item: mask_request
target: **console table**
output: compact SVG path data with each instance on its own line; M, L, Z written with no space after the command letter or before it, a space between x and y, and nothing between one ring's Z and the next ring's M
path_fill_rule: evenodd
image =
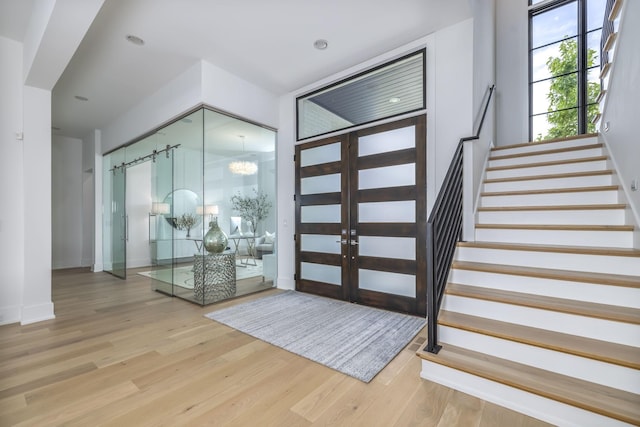
M257 266L255 255L255 247L256 237L252 235L243 235L233 234L229 236L228 235L228 239L233 241L235 246L235 254L240 260L240 264L236 265L239 267L246 267L249 265ZM243 259L239 253L240 243L242 240L246 240L247 246L247 257ZM249 261L253 261L252 265Z
M202 304L206 304L225 299L234 296L236 292L236 268L235 253L222 253L218 254L208 253L206 254L194 254L194 296L196 300Z

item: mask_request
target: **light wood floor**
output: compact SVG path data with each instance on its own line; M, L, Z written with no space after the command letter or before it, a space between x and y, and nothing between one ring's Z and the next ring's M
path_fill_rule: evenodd
M219 304L203 307L150 291L150 279L135 275L125 282L104 273L91 273L83 268L53 272L53 297L56 319L26 326L8 325L0 327L0 426L86 426L111 425L120 427L156 425L287 426L328 425L349 426L539 426L543 423L419 378L420 360L414 353L424 340L423 332L369 384L364 383L260 341L203 317L205 313L277 291L271 290Z

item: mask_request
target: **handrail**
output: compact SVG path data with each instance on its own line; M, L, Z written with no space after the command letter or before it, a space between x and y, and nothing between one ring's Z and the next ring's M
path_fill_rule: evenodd
M473 136L465 137L460 139L452 160L428 220L426 233L427 245L427 345L424 350L433 353L438 353L441 347L438 343L437 336L437 319L457 242L461 239L462 225L463 152L464 141L478 140L482 129L495 86L491 85L487 88L488 94L481 119L476 132Z
M605 45L610 35L614 33L614 24L609 18L614 4L617 0L607 0L605 7L604 15L601 34L600 47L600 67L602 71L609 62L609 57L608 50L605 49ZM602 80L601 83L602 86Z
M604 10L604 17L602 21L602 31L600 34L600 72L602 72L609 63L609 50L605 48L605 45L609 39L609 36L615 32L615 28L613 22L610 18L615 3L621 4L614 0L607 0ZM602 77L600 80L601 89L602 87Z

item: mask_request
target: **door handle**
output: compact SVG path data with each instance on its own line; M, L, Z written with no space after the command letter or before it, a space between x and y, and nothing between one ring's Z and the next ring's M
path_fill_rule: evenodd
M348 244L347 243L347 239L344 239L340 240L335 241L344 245Z
M351 240L350 243L353 246L355 246L359 244L359 242L355 240Z

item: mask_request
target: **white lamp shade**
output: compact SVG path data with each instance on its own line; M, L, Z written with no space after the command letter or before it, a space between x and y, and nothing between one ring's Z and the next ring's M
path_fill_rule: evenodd
M219 209L217 205L205 205L203 206L201 205L196 207L196 213L199 215L204 215L202 214L209 215L218 215L219 211Z
M152 214L166 214L170 213L170 206L168 203L158 202L152 202L152 206L151 211Z

